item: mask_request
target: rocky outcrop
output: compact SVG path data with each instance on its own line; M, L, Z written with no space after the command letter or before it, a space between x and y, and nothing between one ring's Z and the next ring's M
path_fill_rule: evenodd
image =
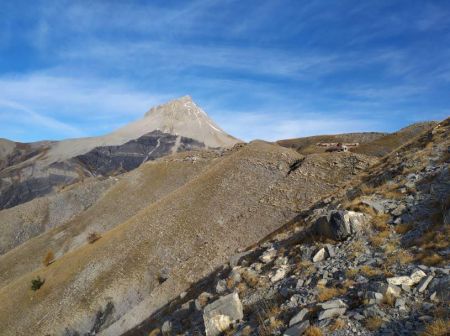
M222 297L205 307L203 311L203 317L205 325L205 331L207 336L217 336L229 329L233 322L236 321L242 320L243 316L243 307L241 302L237 293L233 293L226 296Z
M363 227L367 224L370 218L368 215L352 211L332 210L325 215L318 218L312 228L315 235L339 241L343 240L350 236L362 231Z
M193 139L160 132L162 131L153 131L135 140L131 141L119 146L112 146L98 147L87 153L76 157L72 160L80 162L92 175L110 175L133 170L146 161L153 160L172 153L206 148L204 144Z

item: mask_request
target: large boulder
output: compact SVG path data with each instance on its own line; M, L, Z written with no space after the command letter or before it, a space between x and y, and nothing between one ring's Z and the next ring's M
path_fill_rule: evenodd
M316 235L335 240L340 241L362 230L363 226L367 223L370 218L368 215L359 212L339 210L331 210L326 215L319 217L313 226L313 230Z
M218 336L229 328L234 321L243 319L243 307L241 302L237 293L233 293L222 297L206 306L203 313L203 317L205 326L206 336Z

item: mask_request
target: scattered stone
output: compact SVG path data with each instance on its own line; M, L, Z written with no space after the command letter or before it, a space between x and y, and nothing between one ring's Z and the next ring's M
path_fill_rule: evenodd
M417 290L421 293L425 291L431 281L432 281L433 277L434 276L429 275L429 276L423 278L419 284Z
M320 322L320 320L333 318L341 316L346 313L346 308L333 308L325 310L324 310L319 313L318 319Z
M168 335L172 333L172 322L168 320L164 322L161 328L161 331L163 335Z
M229 263L231 268L233 268L239 265L244 258L253 252L254 251L249 250L249 251L242 252L235 255L231 257Z
M339 241L341 241L354 234L360 231L369 218L368 216L362 213L352 211L334 210L329 212L326 216L319 217L313 226L313 230L315 234L324 237Z
M277 253L277 252L275 249L271 248L267 250L260 256L259 260L264 263L268 263L272 261L275 257Z
M228 329L233 321L243 319L243 307L241 302L237 293L233 293L222 297L206 306L203 313L206 335L209 336L218 336L224 331Z
M339 299L334 299L336 300L332 300L322 303L318 304L318 306L325 310L327 309L338 308L346 308L348 307L346 303L343 300Z
M286 330L283 334L283 336L299 336L303 335L303 334L310 325L310 322L307 320L295 325Z
M287 267L280 267L282 268L278 268L275 272L275 274L270 277L270 281L273 283L277 282L285 278L288 271Z
M387 281L390 284L395 285L399 285L403 286L404 285L408 286L412 286L420 282L421 279L427 275L422 271L423 270L417 269L410 275L412 276L401 276L388 278Z
M226 280L222 279L218 281L216 285L216 291L219 295L220 294L224 293L227 289Z
M328 244L325 245L329 258L330 257L334 257L336 255L335 250L333 246L334 245Z
M327 258L327 253L325 249L324 248L320 248L313 257L312 260L314 262L318 262L322 261Z
M308 314L309 314L309 310L305 308L304 308L292 318L291 319L289 323L289 327L290 327L303 321Z

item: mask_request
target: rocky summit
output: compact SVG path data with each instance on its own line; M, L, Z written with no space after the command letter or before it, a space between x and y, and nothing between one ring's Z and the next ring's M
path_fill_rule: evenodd
M140 120L102 137L22 144L0 139L0 335L62 335L66 336L173 335L293 335L447 335L450 330L448 316L450 273L449 257L450 193L450 120L417 124L393 133L356 133L283 140L273 143L262 141L243 142L227 134L186 96L152 109Z

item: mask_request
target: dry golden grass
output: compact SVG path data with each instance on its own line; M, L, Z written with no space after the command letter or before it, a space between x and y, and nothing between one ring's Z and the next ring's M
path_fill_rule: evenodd
M353 279L358 273L359 272L357 268L351 268L346 270L346 274L347 278Z
M383 247L384 252L389 255L390 254L394 253L399 248L399 244L398 240L390 240L390 241L386 243Z
M243 279L249 286L253 288L257 287L260 282L258 275L254 273L247 270L245 270L241 275Z
M428 266L435 266L440 264L444 262L445 260L443 257L435 253L433 253L429 255L420 255L418 258L421 262L422 263Z
M43 264L44 266L48 266L52 263L54 262L55 258L53 251L49 250L45 256L43 260Z
M333 324L329 327L330 331L334 331L344 329L346 325L346 322L343 320L339 318L335 320Z
M372 277L377 276L383 273L384 272L380 269L372 267L372 266L365 265L361 267L360 266L360 271L364 276L368 277Z
M236 288L239 294L242 294L246 292L248 288L246 284L247 283L242 282L240 283L236 286Z
M426 326L425 330L422 335L425 336L445 336L450 334L450 320L446 319L437 319L432 322Z
M244 336L248 336L252 335L253 331L252 327L251 326L247 326L241 331L241 335Z
M385 214L379 214L375 216L374 216L371 221L371 226L376 230L382 232L389 231L389 224L388 226L389 215Z
M410 231L413 227L413 225L409 223L405 224L400 224L395 227L395 232L399 234L404 234Z
M324 302L341 295L345 294L347 290L347 288L326 287L324 286L319 285L318 287L317 285L318 290L317 299L320 302Z
M306 260L303 260L296 264L295 274L296 273L301 273L307 275L311 275L315 270L314 264L310 261Z
M323 336L322 330L318 327L316 326L309 326L305 331L303 335L306 336Z
M395 296L390 293L386 293L383 297L383 303L389 306L393 307L395 304L396 299Z
M390 233L389 231L382 231L378 232L369 238L369 240L372 246L377 247L381 247L385 242L388 237L389 237Z
M232 277L228 277L230 278L227 278L226 282L226 286L229 290L230 289L234 288L236 284Z
M363 242L359 240L354 240L356 241L352 241L349 245L350 255L350 257L355 258L365 251L365 246Z
M273 317L269 319L269 328L273 331L274 331L284 326L284 322L277 318Z
M369 331L374 331L380 329L383 324L384 324L383 320L379 317L370 317L366 319L365 318L364 323L367 329L371 330Z

